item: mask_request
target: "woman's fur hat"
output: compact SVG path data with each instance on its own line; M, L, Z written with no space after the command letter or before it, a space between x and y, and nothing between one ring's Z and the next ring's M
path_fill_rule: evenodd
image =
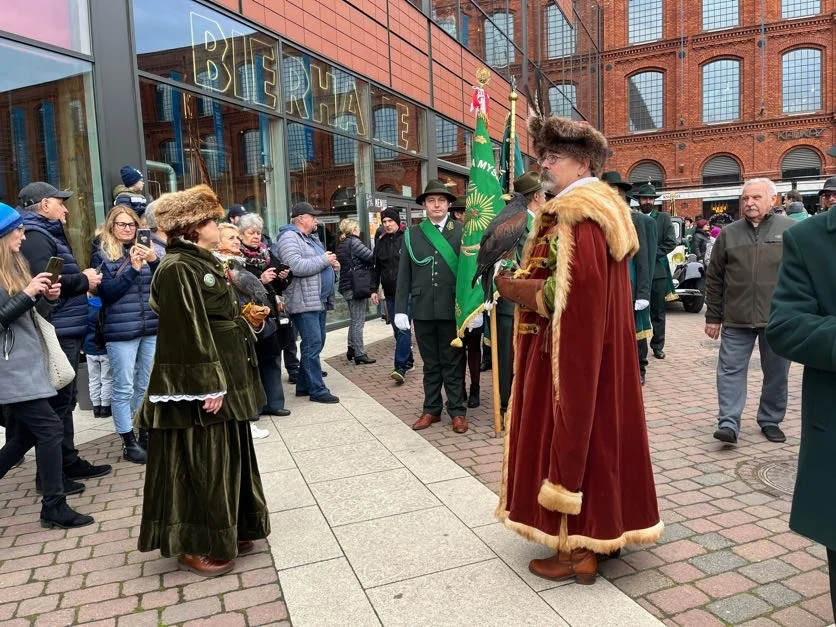
M188 227L195 226L208 220L223 219L225 212L213 190L208 185L198 185L182 191L163 194L154 204L157 228L166 233L184 232Z
M566 155L580 161L588 158L590 162L590 169L593 175L600 176L608 155L607 141L604 136L585 121L576 121L555 116L546 117L532 116L528 122L528 129L534 143L534 148L538 159L542 159L547 151Z

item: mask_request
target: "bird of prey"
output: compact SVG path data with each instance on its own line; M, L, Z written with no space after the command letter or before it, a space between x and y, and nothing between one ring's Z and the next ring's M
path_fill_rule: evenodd
M472 283L473 288L481 277L486 303L493 301L492 287L495 267L497 263L505 259L514 259L517 248L526 231L528 217L527 208L528 204L524 195L517 193L513 193L513 197L504 208L491 222L483 234L477 256L477 268Z
M259 279L245 268L243 264L239 260L232 258L228 265L230 279L234 287L243 295L247 297L256 304L261 305L268 305L268 297L266 289Z

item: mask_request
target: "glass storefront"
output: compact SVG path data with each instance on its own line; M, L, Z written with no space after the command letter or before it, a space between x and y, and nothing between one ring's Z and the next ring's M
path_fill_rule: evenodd
M91 54L90 26L88 0L3 0L0 12L0 31L4 31L61 48L87 55Z
M65 202L69 210L66 231L76 256L85 268L90 256L89 244L97 223L103 221L105 206L102 191L93 96L92 63L25 45L0 38L0 67L4 68L0 78L0 200L12 206L18 205L18 191L30 182L45 181L60 189L71 189L75 194Z

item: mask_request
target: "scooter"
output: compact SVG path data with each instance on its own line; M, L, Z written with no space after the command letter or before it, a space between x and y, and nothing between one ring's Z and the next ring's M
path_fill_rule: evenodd
M696 255L690 253L684 261L677 265L672 275L675 294L682 303L686 312L693 313L698 313L702 310L705 300L705 269L702 263L697 260Z

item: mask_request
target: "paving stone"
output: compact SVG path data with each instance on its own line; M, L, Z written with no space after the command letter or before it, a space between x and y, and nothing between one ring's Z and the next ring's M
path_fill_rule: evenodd
M646 595L649 593L675 586L675 582L658 571L654 570L649 570L618 578L612 582L626 594L632 597L637 597Z
M682 627L724 627L726 623L720 620L705 610L699 609L692 609L674 616L673 617L674 622Z
M726 548L734 545L734 542L723 536L718 533L711 532L706 534L691 536L692 541L709 550L717 550Z
M680 523L666 524L662 537L661 537L657 544L664 544L687 538L695 534L695 532L684 525Z
M783 607L794 604L803 599L798 593L777 582L775 582L756 588L753 592L775 607Z
M694 542L685 539L661 545L651 550L652 553L666 562L681 561L705 553L705 548Z
M779 624L785 627L820 627L826 625L825 621L817 617L800 607L794 606L780 610L771 615L771 618Z
M710 600L708 596L693 586L687 585L681 585L674 588L659 591L648 595L649 600L663 611L669 614L675 614L704 604Z
M797 569L778 559L765 560L765 561L745 566L739 569L739 572L745 576L759 583L764 584L783 579L799 572Z
M713 473L705 474L694 478L693 480L703 486L714 486L729 483L733 479L724 472L715 472Z
M696 582L695 585L713 598L721 598L744 592L756 586L757 584L735 572L728 572L706 578Z
M760 540L743 545L734 547L732 550L745 559L751 561L755 562L773 558L786 553L786 549L768 540ZM809 556L812 559L816 559Z
M746 560L728 550L723 550L696 557L689 560L690 563L709 575L717 574L738 568L744 564L746 564Z
M807 597L812 597L829 591L829 580L828 575L821 571L815 570L809 572L803 573L790 578L783 582L786 586Z
M830 594L825 594L805 601L801 603L802 607L808 611L816 615L824 620L829 624L833 623L834 619L832 604Z
M659 568L659 571L670 578L677 583L687 583L704 577L705 575L702 571L686 562L679 562L672 564L668 564Z
M751 594L740 594L731 597L713 602L707 606L709 610L721 619L733 625L749 620L773 610L772 606L761 599Z

